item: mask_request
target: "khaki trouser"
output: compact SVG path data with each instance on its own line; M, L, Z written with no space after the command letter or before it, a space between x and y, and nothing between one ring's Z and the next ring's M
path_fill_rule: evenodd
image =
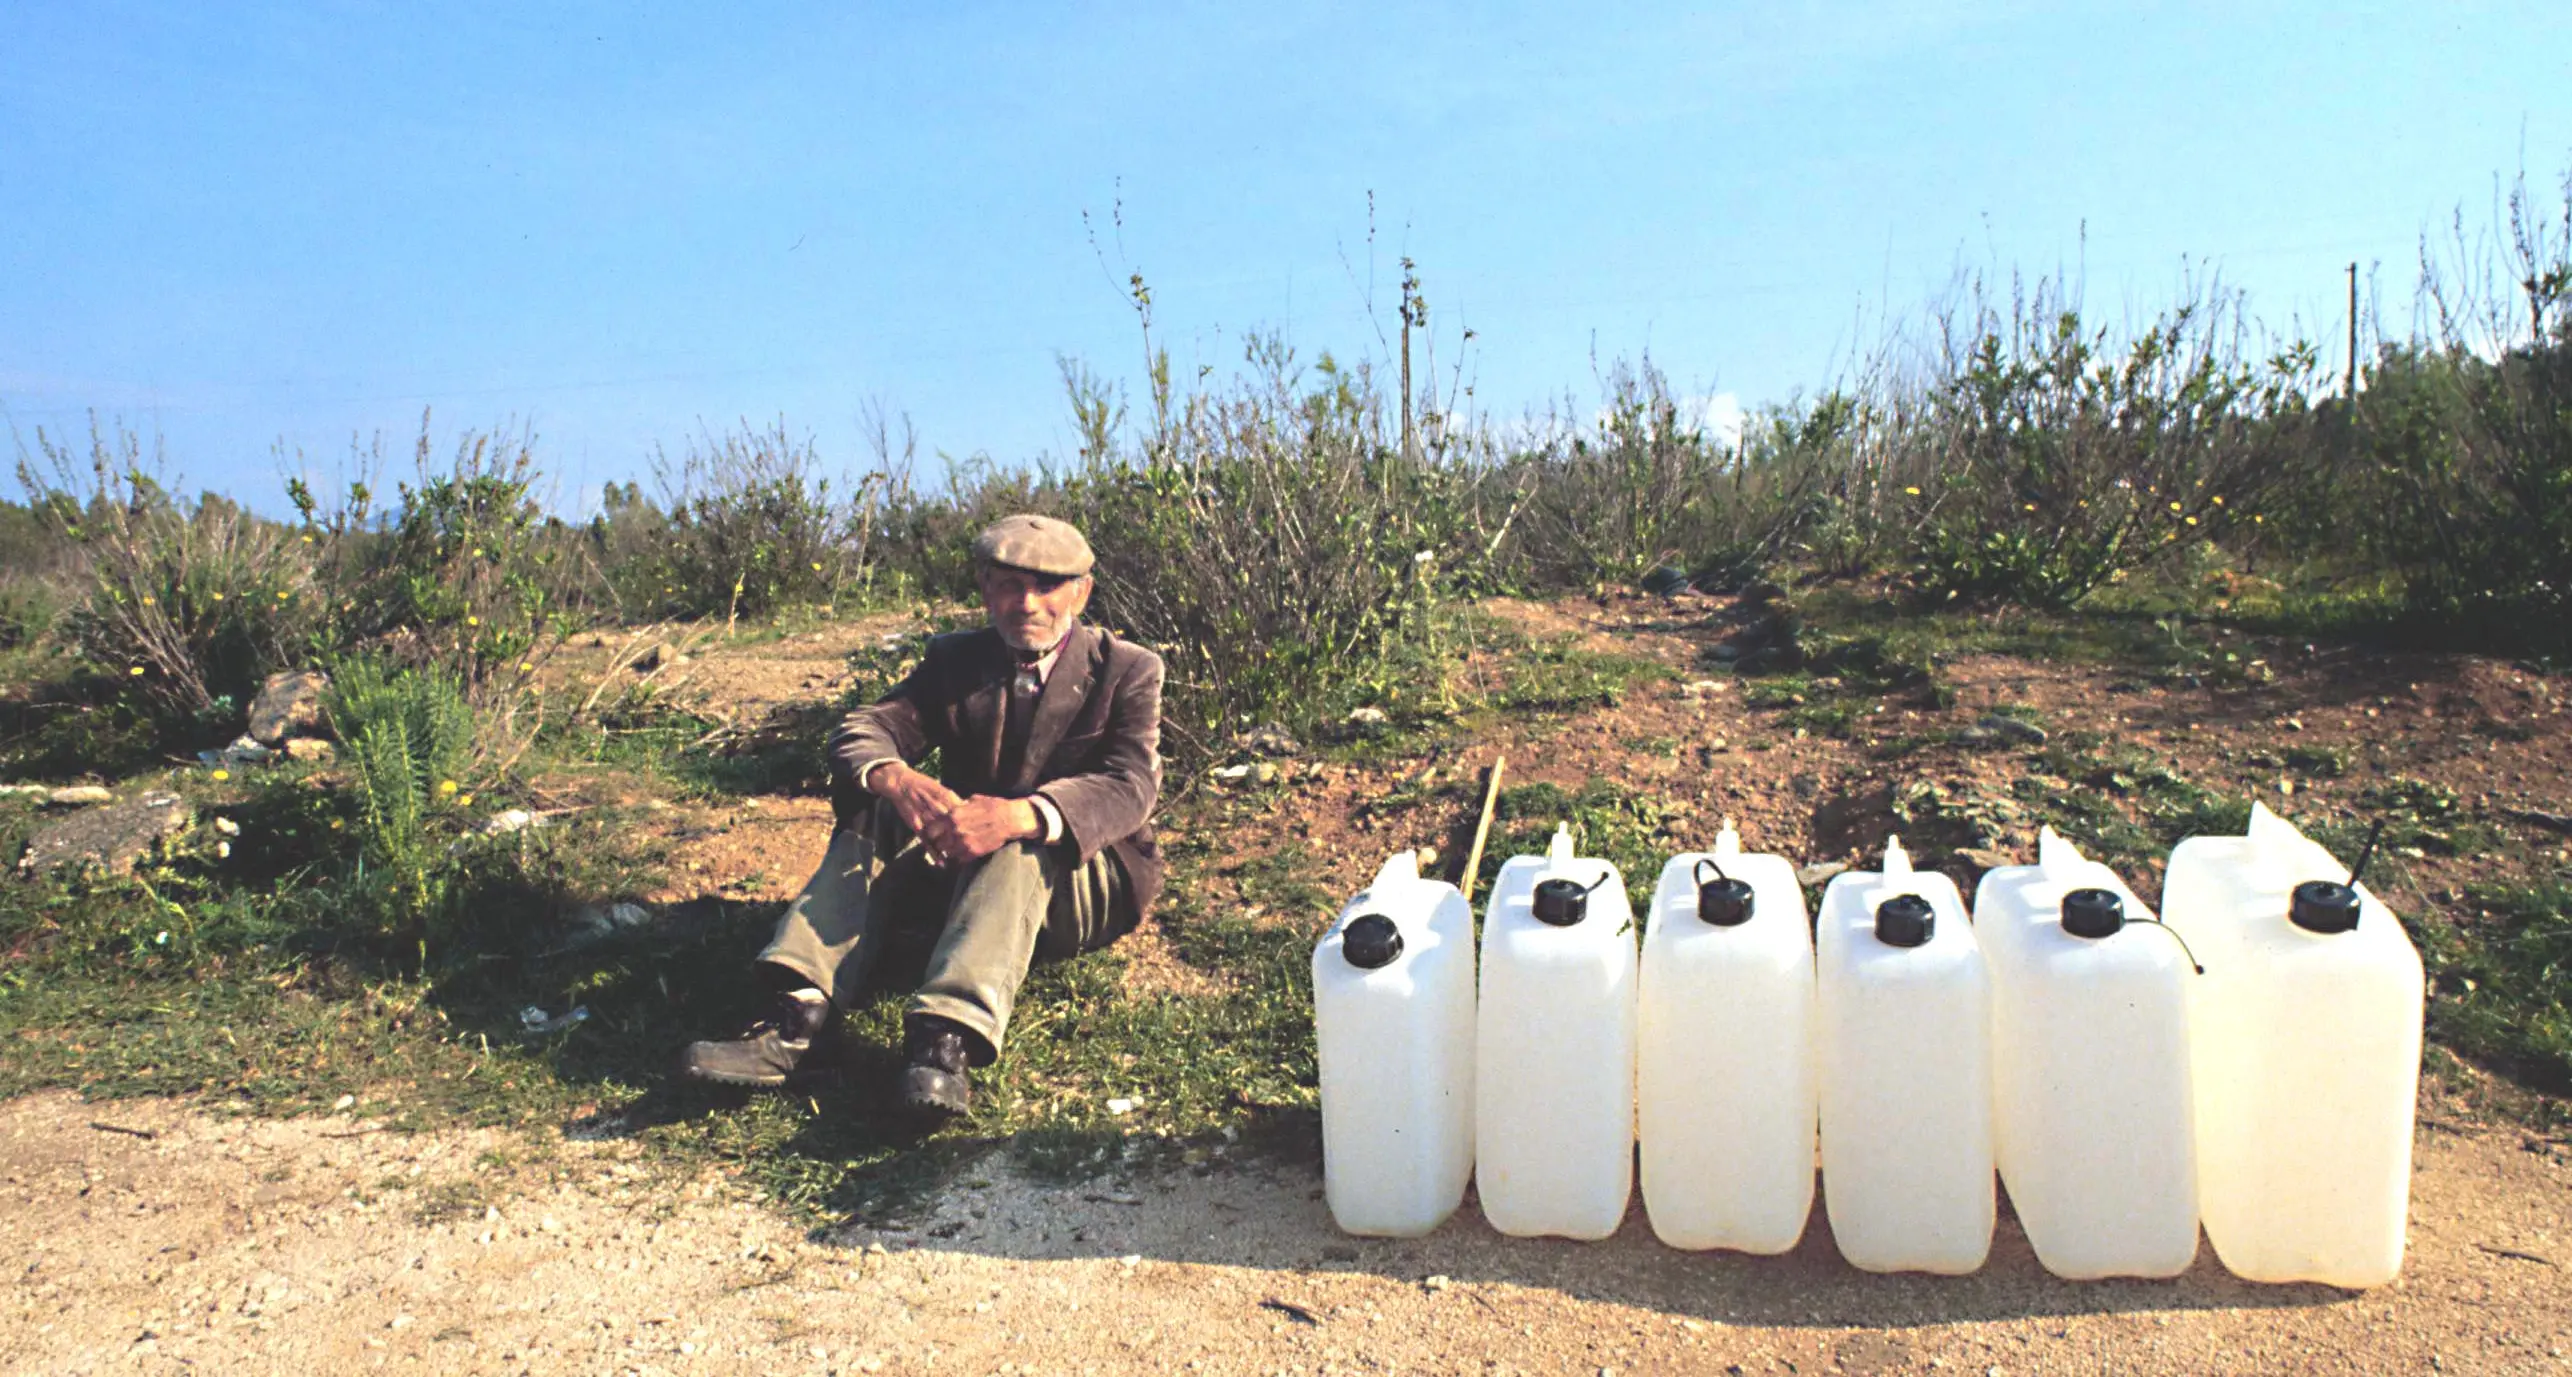
M1065 849L1022 840L956 871L933 867L917 839L900 842L881 866L875 861L879 843L861 826L836 829L822 865L787 909L760 960L794 971L828 993L836 1007L851 1008L892 924L923 919L943 906L943 927L928 962L927 976L905 1011L948 1018L979 1036L974 1064L987 1064L999 1054L1016 994L1035 958L1062 959L1105 945L1132 925L1128 880L1114 855L1104 849L1085 864L1073 861Z

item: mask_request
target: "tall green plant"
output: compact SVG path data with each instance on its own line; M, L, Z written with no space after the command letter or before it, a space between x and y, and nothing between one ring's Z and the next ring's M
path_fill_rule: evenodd
M346 754L359 824L357 882L380 933L411 938L427 953L451 918L449 898L455 876L446 845L468 791L475 718L459 682L430 668L397 668L380 657L360 656L336 664L327 709Z

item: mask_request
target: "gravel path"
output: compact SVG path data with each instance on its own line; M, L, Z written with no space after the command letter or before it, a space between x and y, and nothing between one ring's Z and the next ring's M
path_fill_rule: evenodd
M1309 1168L1225 1163L1055 1187L1029 1182L996 1158L962 1176L911 1232L814 1235L718 1178L673 1179L628 1142L566 1142L484 1130L402 1135L343 1119L267 1121L220 1117L184 1102L87 1103L56 1093L0 1104L0 1367L12 1372L321 1371L912 1373L1198 1372L2225 1373L2572 1372L2572 1155L2516 1129L2430 1116L2420 1134L2410 1260L2397 1285L2363 1294L2235 1283L2206 1257L2179 1282L2070 1285L2047 1279L2006 1221L1989 1269L1964 1280L1862 1276L1839 1263L1818 1221L1799 1251L1781 1260L1680 1254L1655 1245L1639 1215L1604 1245L1501 1239L1468 1212L1426 1241L1356 1241L1333 1232Z

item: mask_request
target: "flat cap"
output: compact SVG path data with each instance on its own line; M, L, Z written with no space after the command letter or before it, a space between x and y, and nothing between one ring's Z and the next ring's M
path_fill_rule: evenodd
M1095 558L1087 541L1075 527L1058 519L1034 514L1019 514L1003 518L985 529L976 539L971 550L977 561L1058 577L1078 577L1090 574Z

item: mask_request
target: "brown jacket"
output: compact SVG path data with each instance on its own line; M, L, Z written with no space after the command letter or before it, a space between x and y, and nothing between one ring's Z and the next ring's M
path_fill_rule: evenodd
M1161 887L1163 864L1149 820L1160 784L1159 731L1164 664L1153 651L1076 621L1037 701L1021 768L1010 778L998 778L1007 691L1014 660L996 631L989 628L934 637L915 669L878 702L850 713L828 739L829 766L844 822L862 795L853 777L858 766L894 756L916 765L932 748L940 752L942 783L961 796L1046 797L1064 818L1064 844L1083 862L1111 847L1126 871L1139 920Z

